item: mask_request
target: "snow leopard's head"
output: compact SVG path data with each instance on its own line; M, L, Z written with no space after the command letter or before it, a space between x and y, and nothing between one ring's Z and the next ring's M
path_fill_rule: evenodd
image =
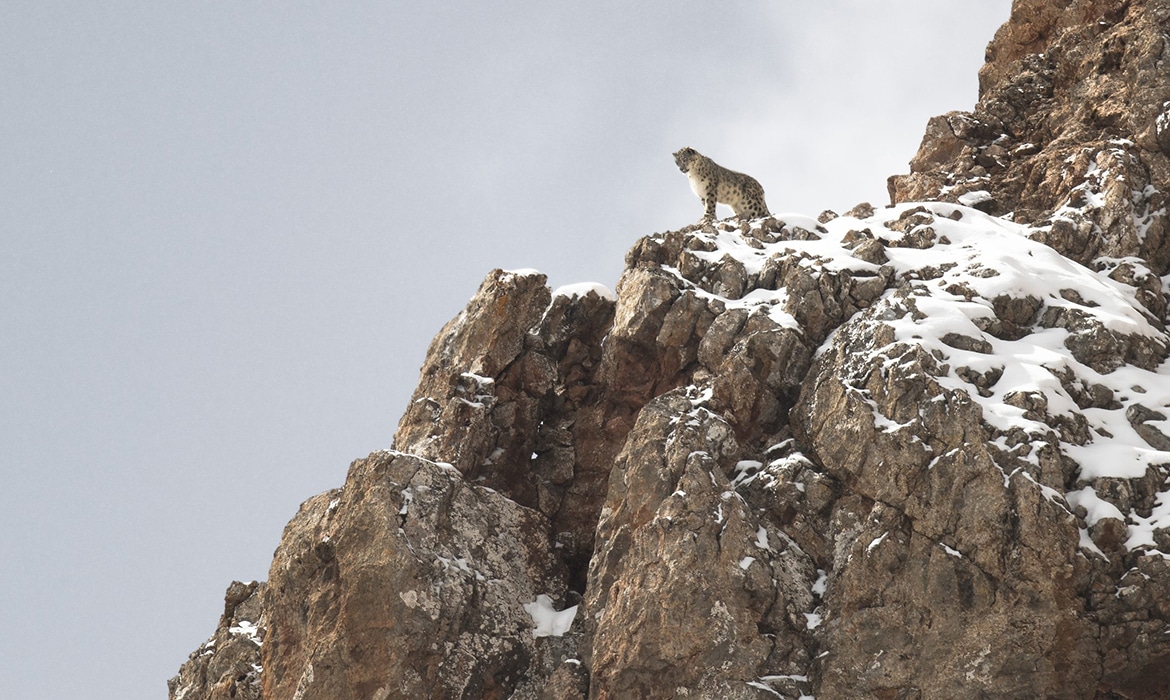
M689 172L690 166L693 160L699 156L698 152L689 147L681 149L673 154L675 161L679 168L684 173Z

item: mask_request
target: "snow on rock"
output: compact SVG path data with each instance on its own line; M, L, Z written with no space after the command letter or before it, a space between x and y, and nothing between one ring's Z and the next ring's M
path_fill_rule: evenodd
M1043 446L1055 447L1076 465L1068 508L1096 523L1096 514L1083 513L1094 482L1101 479L1141 479L1170 461L1170 387L1165 331L1139 298L1140 287L1126 282L1133 274L1116 275L1120 267L1143 274L1136 262L1101 259L1093 270L1072 261L1035 239L1038 230L953 203L908 203L874 211L867 217L840 216L821 223L788 214L748 225L722 222L689 233L691 254L705 264L693 273L668 264L663 269L700 297L717 300L726 310L741 309L816 339L816 318L809 319L806 295L794 296L793 270L814 278L843 277L850 292L876 279L881 291L867 313L873 327L889 338L876 352L890 365L905 361L913 346L935 358L935 380L944 391L964 393L981 411L983 420L1005 453L1031 465L1026 471L1039 471ZM1148 532L1170 527L1164 508L1145 516L1134 503L1113 503L1111 514L1135 529L1126 546L1152 549ZM856 397L870 406L875 426L891 434L914 423L883 414L863 391ZM758 477L768 471L749 459L738 466L737 484ZM1041 479L1037 482L1056 498L1065 496L1064 490ZM738 271L739 278L710 274L711 266ZM1005 469L1005 483L1015 469Z
M901 597L917 600L913 572L956 589L930 599L940 621L976 616L988 635L1015 634L986 663L1005 667L1017 653L1049 639L1092 637L1085 621L1018 607L994 588L1022 565L1042 604L1080 595L1057 586L1049 570L1118 566L1170 550L1170 496L1162 470L1170 461L1170 401L1164 329L1148 307L1149 272L1135 259L1100 259L1092 269L1072 262L1036 239L1038 230L955 204L929 202L812 219L789 214L753 222L717 222L643 238L635 247L617 296L592 282L549 290L538 273L493 272L474 301L437 339L392 450L355 464L350 479L390 487L370 492L353 487L322 502L322 523L349 517L360 493L395 546L385 551L414 566L431 585L402 587L392 602L429 625L478 596L522 638L463 637L526 650L544 636L572 646L577 606L557 611L549 586L511 571L501 540L479 521L500 507L514 520L510 552L562 556L587 579L583 633L592 637L591 681L620 693L640 687L662 654L706 659L675 680L722 697L733 682L795 698L812 688L799 679L818 672L828 688L845 688L857 674L849 659L813 661L816 644L831 649L868 628L887 630ZM458 512L477 523L445 544L435 540L442 494L461 494ZM641 610L695 610L704 605L701 621L668 615L640 621ZM564 662L552 677L570 685L586 682L579 665ZM365 551L340 537L316 538L325 553ZM582 460L590 460L591 488L575 491ZM223 635L240 643L253 639L242 621ZM389 467L404 472L389 483L376 476ZM874 619L836 615L852 605ZM599 395L616 397L614 407L590 404Z
M258 645L262 644L262 630L257 627L253 622L246 620L240 620L237 625L229 627L229 634L236 635L243 635Z
M823 598L826 592L828 576L826 571L822 570L817 570L817 578L810 589L812 594L818 598Z
M1100 573L1148 554L1170 553L1170 498L1165 479L1170 463L1170 382L1165 381L1167 344L1159 307L1147 291L1161 284L1138 259L1100 258L1087 268L1044 244L1045 227L1018 224L957 203L908 203L883 209L861 206L843 217L827 213L818 221L786 214L754 222L721 221L649 237L631 251L630 263L647 285L662 279L670 289L651 338L658 352L669 354L677 326L696 328L698 372L685 383L687 397L711 388L702 409L727 419L750 449L725 466L731 490L720 493L721 504L734 495L761 514L784 503L782 520L753 523L747 537L754 556L739 555L730 568L759 576L775 557L812 555L818 564L801 584L830 611L851 605L874 610L872 627L887 625L873 600L916 600L927 592L914 589L917 572L959 582L956 593L931 600L943 618L978 610L987 635L1004 635L1004 645L989 658L972 649L972 663L1003 667L1023 649L1052 654L1034 634L1051 639L1059 626L1086 645L1096 628L1071 612L1047 616L994 596L996 583L1026 570L1028 580L1047 581L1045 571L1092 567ZM867 622L825 616L810 604L801 610L803 632L832 646L867 630ZM853 525L827 517L843 490L855 499L845 509L874 509L875 516ZM1075 594L1069 579L1056 579L1027 593L1050 607ZM861 666L823 665L829 687L847 688ZM672 507L671 517L651 520L657 527L680 528L685 520ZM698 417L685 407L669 420L671 426L694 424ZM712 522L725 526L728 510L711 506ZM817 534L827 529L849 537L829 544Z
M981 203L986 202L992 199L992 195L985 190L975 190L959 196L957 201L966 206L974 206Z
M555 610L552 598L544 594L539 594L534 602L521 604L523 608L532 618L534 624L533 637L562 636L569 631L579 607L575 605L560 611Z
M263 669L261 651L268 625L267 615L262 606L262 601L265 584L254 582L233 582L226 590L224 614L214 635L192 654L176 676L168 681L169 697L175 700L214 697L230 697L242 700L257 700L260 696L260 680Z
M868 554L881 545L885 541L889 534L889 532L884 532L879 536L873 539L866 547L866 553Z
M540 271L532 268L517 268L519 269L507 270L502 271L507 275L520 277L539 276L543 274Z
M556 288L552 293L552 297L583 297L592 293L603 299L615 300L615 295L609 288L602 284L594 282L584 282L566 285Z

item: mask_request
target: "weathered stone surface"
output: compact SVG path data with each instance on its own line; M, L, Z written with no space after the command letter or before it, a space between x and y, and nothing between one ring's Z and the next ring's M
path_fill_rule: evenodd
M892 202L939 200L967 203L997 215L1011 214L1016 221L1039 224L1038 237L1072 258L1088 265L1098 258L1141 257L1160 276L1170 267L1170 244L1165 193L1170 185L1170 111L1170 71L1165 70L1170 53L1163 29L1170 15L1170 4L1163 0L1076 0L1058 3L1023 0L1013 3L1012 20L1003 25L987 49L988 62L980 72L980 99L972 112L954 112L930 119L921 147L910 163L911 174L891 177L889 185Z
M1042 485L1062 487L1065 474L1042 470L1034 476L1015 470L995 447L981 410L961 392L950 392L933 379L941 373L936 357L913 346L889 346L895 332L879 320L885 309L877 308L839 330L834 343L813 369L794 417L797 435L828 472L873 506L867 516L832 534L836 553L826 597L827 615L820 642L826 651L820 692L830 697L880 697L913 689L924 697L944 697L960 687L972 696L1045 697L1093 697L1094 626L1083 618L1075 584L1078 535L1074 520L1063 507L1046 499Z
M395 435L395 448L451 464L469 479L502 491L523 504L534 505L538 499L528 474L536 427L549 406L558 377L555 359L533 348L532 334L552 300L543 275L510 273L498 270L490 274L467 307L435 337L421 371L420 382Z
M816 576L811 560L781 532L759 522L728 480L738 448L731 426L703 406L697 393L674 392L654 400L643 410L614 469L607 501L598 528L599 547L590 569L587 625L591 632L591 698L684 697L757 698L762 676L805 673L810 663L801 634L815 601L809 590Z
M541 700L586 700L588 696L589 680L588 672L580 661L575 659L568 659L558 667L541 693Z
M218 700L259 700L261 696L261 649L267 625L267 614L262 602L265 584L232 582L225 595L224 611L214 635L192 654L176 676L168 682L168 697L174 700L195 699Z
M493 271L464 311L445 326L432 343L421 372L420 382L395 435L394 448L453 465L465 478L497 490L520 504L538 509L551 520L549 535L562 543L562 555L582 579L593 537L592 524L602 501L607 470L598 466L597 443L608 443L614 413L597 378L602 365L601 338L610 331L615 308L612 299L595 293L552 295L542 274Z
M454 468L398 452L382 452L353 463L345 487L308 500L288 526L274 558L264 599L268 625L263 647L264 697L352 699L399 697L508 697L532 681L532 670L538 669L543 639L533 637L533 620L521 605L544 593L564 603L566 575L547 538L547 519L489 489L469 483Z

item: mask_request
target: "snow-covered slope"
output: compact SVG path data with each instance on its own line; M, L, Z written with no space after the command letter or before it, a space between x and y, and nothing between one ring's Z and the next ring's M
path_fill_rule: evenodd
M908 203L875 211L865 218L845 216L818 221L800 215L780 215L777 224L756 222L745 228L723 222L706 232L689 232L711 248L694 255L715 265L738 261L749 279L757 279L778 257L801 258L800 265L827 275L848 271L852 277L887 276L899 281L876 302L882 308L870 313L894 330L891 345L876 349L877 354L903 355L894 346L917 345L939 360L938 382L948 390L965 392L980 409L1002 450L1039 467L1038 446L1054 444L1078 466L1069 488L1059 495L1091 525L1107 516L1127 523L1126 549L1156 550L1153 531L1170 528L1170 494L1160 490L1153 511L1139 512L1130 504L1122 511L1092 487L1097 479L1141 479L1156 465L1170 465L1170 368L1165 363L1167 337L1159 322L1138 300L1143 288L1114 278L1162 284L1138 259L1101 260L1098 271L1081 266L1034 239L1037 230L958 205L943 203ZM727 307L765 313L782 327L800 328L790 311L800 305L786 288L755 288L734 299L686 279L674 266L666 268L696 294L721 301ZM797 233L795 240L778 240L768 229ZM884 431L895 432L902 426L879 415ZM875 257L872 247L858 244L877 240L883 252ZM1086 547L1100 552L1086 537Z

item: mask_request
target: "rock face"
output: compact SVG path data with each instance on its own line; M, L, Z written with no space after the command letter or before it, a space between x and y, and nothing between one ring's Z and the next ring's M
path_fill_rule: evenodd
M1001 28L987 49L988 61L980 73L980 98L973 112L952 112L930 120L921 148L911 163L911 174L890 177L889 188L893 202L933 200L960 202L1037 227L1037 236L1070 258L1091 266L1097 258L1135 256L1144 259L1156 275L1165 274L1170 263L1170 233L1166 225L1166 192L1170 179L1170 44L1164 29L1170 21L1170 3L1160 0L1066 0L1050 2L1016 0L1010 21Z
M225 594L225 609L215 633L189 657L177 676L168 682L169 697L178 700L205 697L209 700L257 700L261 697L260 688L262 671L260 650L268 623L263 603L264 584L233 582Z
M1161 64L1170 2L1019 2L990 46L976 110L933 119L909 174L890 179L894 207L857 206L845 214L706 224L649 236L633 245L615 295L594 284L549 291L540 273L493 271L468 306L434 340L391 450L354 462L343 487L307 501L285 530L266 584L232 584L218 629L170 682L170 698L801 698L1170 698L1170 384L1163 374L1170 351L1162 276L1170 265L1164 199L1170 73Z
M535 601L539 594L564 600L566 579L547 537L547 519L494 491L467 482L453 466L387 451L353 463L344 488L308 500L290 523L275 555L265 595L269 626L263 649L263 697L331 698L442 697L507 697L527 680L528 669L546 664L532 634L533 621L517 601Z

